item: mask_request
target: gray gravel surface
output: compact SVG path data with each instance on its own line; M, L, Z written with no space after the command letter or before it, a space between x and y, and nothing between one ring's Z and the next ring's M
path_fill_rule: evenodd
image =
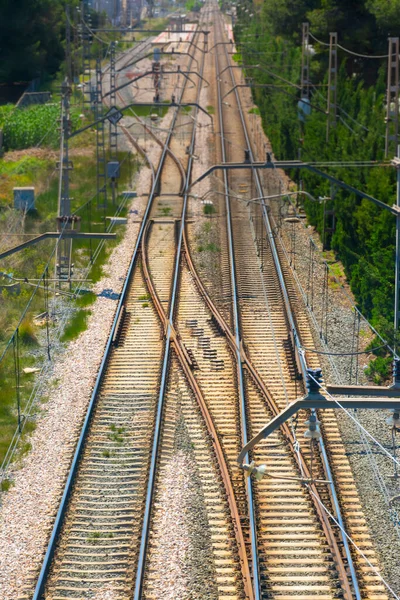
M138 198L133 201L135 211L129 214L124 239L113 251L105 267L106 275L92 288L98 297L92 307L87 329L75 340L70 343L67 351L54 359L49 386L49 401L37 407L39 415L37 428L30 438L32 450L23 460L19 469L12 473L14 484L3 496L0 513L0 600L14 600L27 589L31 590L39 569L58 506L60 497L69 468L77 436L89 401L117 305L117 300L123 284L139 229L140 221L146 202L150 179L150 170L142 167L136 187ZM155 164L161 152L159 145L147 142L147 151L150 158ZM170 117L169 113L163 120L163 125L167 128ZM105 294L106 290L114 292Z

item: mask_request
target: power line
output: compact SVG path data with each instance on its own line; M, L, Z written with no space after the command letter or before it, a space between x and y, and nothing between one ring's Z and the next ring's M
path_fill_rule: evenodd
M360 58L373 59L383 59L388 58L388 54L384 55L366 55L359 53L357 53L339 44L336 44L338 48L339 48L347 53ZM309 35L320 45L329 47L331 45L330 44L321 40L320 40L309 31Z

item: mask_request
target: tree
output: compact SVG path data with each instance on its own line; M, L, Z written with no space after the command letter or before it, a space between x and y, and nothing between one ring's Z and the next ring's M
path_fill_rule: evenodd
M2 58L0 65L0 82L11 83L18 81L27 81L45 74L53 75L57 72L64 57L63 41L65 37L65 0L3 0L0 4L0 54Z

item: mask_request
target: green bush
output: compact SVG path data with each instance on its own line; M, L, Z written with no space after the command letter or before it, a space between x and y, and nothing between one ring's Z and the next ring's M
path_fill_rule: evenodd
M4 125L5 121L9 118L11 114L14 110L15 106L11 104L7 104L7 105L0 106L0 127L1 129Z
M70 341L74 339L82 332L86 329L87 325L87 320L91 313L91 311L84 309L79 309L75 314L65 329L63 334L60 340L64 342Z
M391 356L385 357L378 356L378 357L370 361L369 365L365 371L365 374L377 385L381 385L385 383L390 378L392 367L392 362L393 360Z
M332 162L365 160L380 161L384 156L385 122L386 67L383 61L380 69L369 70L361 64L357 65L344 58L338 70L337 101L337 124L331 128L328 143L326 137L327 128L326 109L327 62L326 52L316 43L310 66L310 77L315 88L311 89L311 115L300 114L298 90L289 87L283 92L276 75L298 86L301 72L301 44L297 35L292 34L294 29L301 33L301 20L295 18L292 23L287 9L290 4L286 0L278 5L283 12L277 11L271 23L271 7L279 3L263 3L260 13L256 3L246 2L249 11L239 8L237 25L235 31L237 42L243 42L243 64L259 63L259 68L250 71L255 84L263 86L252 88L253 98L259 109L265 131L269 138L277 160L294 160L301 156L303 161ZM360 309L375 327L381 327L383 320L393 328L395 234L395 220L391 214L370 202L331 184L319 175L303 170L293 170L287 174L297 182L301 179L304 188L316 198L320 196L333 198L326 203L326 210L335 210L335 231L327 233L325 241L344 265L345 273ZM396 194L396 177L394 168L359 168L331 167L329 174L389 204L394 201ZM308 221L320 234L324 229L322 204L305 199L304 206ZM310 8L311 2L290 5L295 11L301 6ZM351 13L352 4L347 3L344 14ZM256 19L248 16L252 12L258 12ZM374 43L371 54L379 53Z
M58 145L60 137L59 129L60 125L60 107L58 103L56 104L37 105L28 108L11 111L4 117L3 131L4 137L4 145L7 150L17 150L39 145L54 147ZM77 115L75 110L71 116L73 128L77 122Z
M34 326L32 322L28 320L24 320L19 327L18 334L19 332L19 338L24 345L29 346L34 346L38 344L37 338L35 334L35 330Z

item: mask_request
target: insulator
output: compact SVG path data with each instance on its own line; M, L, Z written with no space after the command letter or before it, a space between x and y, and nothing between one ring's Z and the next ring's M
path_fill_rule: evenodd
M244 464L243 467L247 476L249 476L253 474L256 480L261 480L264 476L266 472L267 466L264 464L257 467L254 462L253 460L250 464Z
M392 415L386 419L386 423L390 426L393 427L400 428L400 408L398 409L392 409Z
M396 357L393 361L393 372L394 384L398 386L400 386L400 359Z
M318 439L321 437L321 433L319 428L320 422L317 418L315 413L313 412L310 416L309 420L306 421L305 424L309 428L304 432L304 437L308 439Z
M307 369L307 377L306 382L308 393L320 393L320 385L322 381L322 371L319 367L318 369Z

